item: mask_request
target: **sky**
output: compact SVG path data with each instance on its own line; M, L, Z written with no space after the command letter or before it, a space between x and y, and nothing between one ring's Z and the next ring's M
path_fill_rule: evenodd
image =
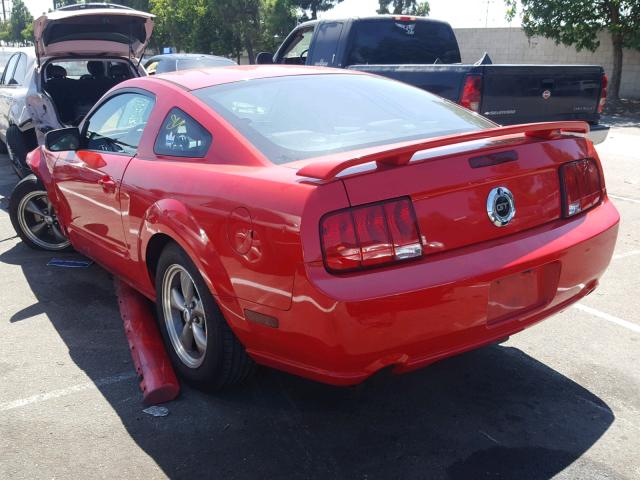
M506 7L503 0L429 0L431 8L430 17L448 22L455 28L478 27L496 27L519 26L519 22L515 21L510 24L504 19ZM321 13L323 18L338 18L343 17L373 15L378 7L378 0L345 0L333 9L327 12ZM25 3L35 18L52 7L53 0L25 0Z

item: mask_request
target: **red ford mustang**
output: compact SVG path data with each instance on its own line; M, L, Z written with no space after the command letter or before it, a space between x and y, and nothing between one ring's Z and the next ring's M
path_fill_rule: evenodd
M29 155L34 174L16 185L9 209L17 233L29 246L50 250L73 248L96 261L157 303L158 322L177 371L199 387L218 388L244 379L255 362L328 383L343 385L358 383L385 366L404 372L503 338L550 316L591 292L611 259L620 216L607 198L601 166L592 144L582 135L589 127L579 121L500 127L471 112L421 90L390 80L348 71L301 67L265 66L193 71L129 80L117 86L100 101L79 127L48 132L45 146Z

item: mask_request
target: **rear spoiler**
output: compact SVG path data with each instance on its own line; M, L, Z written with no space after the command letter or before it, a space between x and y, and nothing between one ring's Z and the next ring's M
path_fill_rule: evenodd
M590 129L589 125L585 122L579 121L566 121L562 122L546 122L497 127L468 133L449 135L416 142L404 143L389 149L376 151L372 153L349 159L329 158L304 166L296 172L298 176L327 181L334 178L341 172L349 168L375 161L380 166L400 166L408 164L416 152L433 148L452 145L477 140L516 134L525 134L526 136L547 139L558 137L564 132L588 134Z

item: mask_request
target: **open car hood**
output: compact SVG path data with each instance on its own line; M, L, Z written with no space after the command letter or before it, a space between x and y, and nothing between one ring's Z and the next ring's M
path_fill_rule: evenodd
M141 57L152 33L154 15L148 13L127 8L88 8L84 9L62 9L43 15L34 21L35 52L40 60L46 57L73 55L97 55L131 57Z

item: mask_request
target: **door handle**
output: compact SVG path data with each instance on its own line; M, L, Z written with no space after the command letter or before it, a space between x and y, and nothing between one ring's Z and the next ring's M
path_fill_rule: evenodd
M105 193L111 193L115 192L116 188L116 183L111 177L107 176L104 176L98 180L98 184L101 185L102 189Z

